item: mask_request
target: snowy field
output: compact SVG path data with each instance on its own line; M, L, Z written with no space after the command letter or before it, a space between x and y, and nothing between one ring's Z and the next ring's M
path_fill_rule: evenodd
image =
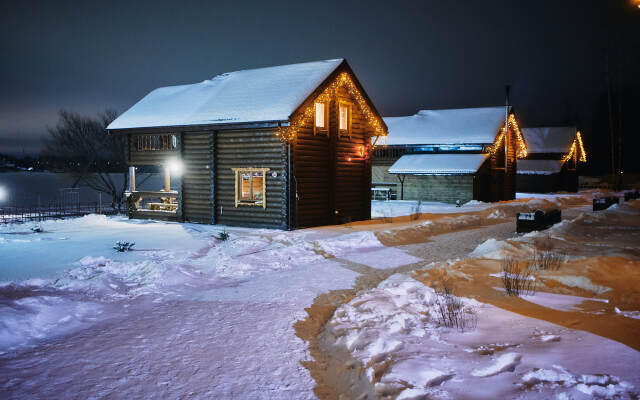
M639 227L626 223L639 215L638 209L623 204L590 221L588 202L591 192L576 196L520 196L519 200L498 204L470 203L458 208L453 205L422 203L419 218L388 222L386 217L401 217L415 213L412 202L373 202L373 214L382 213L378 222L301 230L293 232L134 220L93 215L61 221L0 226L0 348L0 392L3 398L232 398L297 399L316 398L317 372L305 367L312 359L308 343L299 337L295 325L313 316L309 308L318 297L333 291L359 289L331 315L322 334L331 336L337 351L346 350L361 367L370 393L389 398L545 398L632 397L639 389L640 357L628 338L609 337L606 333L540 319L486 298L489 289L502 298L494 263L504 255L530 252L537 235L513 236L511 224L516 212L533 208L572 207L577 217L553 228L558 241L581 243L584 252L567 245L570 260L593 260L602 256L635 262L640 258ZM638 333L637 289L601 291L616 285L601 281L596 273L581 277L577 266L564 274L556 273L556 285L547 284L548 294L539 293L524 301L576 313L586 298L606 308L588 311L626 320L630 334ZM465 304L476 312L477 326L464 332L440 326L432 319L434 293L428 273L447 267L470 279L480 273L492 285L483 292L460 293ZM425 259L424 251L430 252L430 236L474 229L474 251L453 253L454 259ZM507 237L492 240L481 234L486 227L503 223ZM134 251L119 253L112 248L117 240L135 242ZM577 238L565 233L569 224L579 224L582 236ZM221 242L216 236L225 229L231 239ZM478 389L472 397L465 392L470 385ZM478 267L469 272L465 259ZM601 232L606 232L613 240L601 240ZM345 398L356 397L354 392L344 392ZM611 295L616 292L626 300Z

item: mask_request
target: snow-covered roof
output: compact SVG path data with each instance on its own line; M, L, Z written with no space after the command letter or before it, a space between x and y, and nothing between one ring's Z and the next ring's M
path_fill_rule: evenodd
M576 127L567 126L569 127L551 127L523 128L522 132L527 144L529 153L568 153L574 140L575 140L577 131Z
M498 132L505 122L505 106L492 107L457 109L431 110L421 110L415 115L403 117L387 117L383 119L389 128L389 135L386 139L386 145L448 144L489 144L493 143Z
M440 174L444 175L451 174L472 174L476 173L483 163L489 156L489 154L454 154L447 153L443 154L409 154L401 157L389 168L388 172L392 174L423 174L427 175L436 174Z
M561 169L563 164L563 160L518 160L517 165L517 174L538 175L550 175L555 173L559 173Z
M248 123L272 121L287 121L291 115L301 104L344 60L340 59L329 60L247 70L225 73L200 83L159 88L154 90L111 123L106 129L121 129L172 126Z

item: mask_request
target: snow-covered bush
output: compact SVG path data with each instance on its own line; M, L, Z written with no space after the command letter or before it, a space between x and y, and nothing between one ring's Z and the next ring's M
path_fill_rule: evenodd
M455 295L452 288L448 283L444 282L435 291L435 297L432 302L432 306L435 312L433 316L438 325L457 329L462 332L466 330L473 330L477 325L477 315L471 307L465 305L463 301Z
M530 295L535 294L536 288L536 280L534 263L530 261L519 260L512 257L505 257L502 261L502 271L501 276L506 293L511 296Z
M135 243L131 242L121 241L117 241L115 246L113 248L118 251L120 252L124 252L131 251Z

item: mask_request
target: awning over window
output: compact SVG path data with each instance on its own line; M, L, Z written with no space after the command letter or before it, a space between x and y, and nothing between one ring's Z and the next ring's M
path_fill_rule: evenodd
M489 154L409 154L403 156L399 159L389 168L388 172L392 174L425 175L452 175L475 174L484 162L489 156Z
M549 175L559 173L563 165L563 161L559 160L519 160L517 163L517 174L542 175Z

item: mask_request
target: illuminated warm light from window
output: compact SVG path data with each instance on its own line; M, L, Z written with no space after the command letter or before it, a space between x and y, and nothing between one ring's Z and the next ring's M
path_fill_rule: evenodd
M344 105L340 105L339 110L339 129L342 130L347 130L348 128L348 107Z
M384 127L382 121L374 112L347 72L343 72L319 95L314 99L309 101L322 102L327 102L336 96L337 89L341 87L345 88L363 115L366 121L373 131L372 136L386 136L387 132ZM291 117L289 126L285 127L279 127L279 135L282 141L290 142L294 140L298 130L310 121L314 117L316 110L313 103L309 104L307 106L303 106Z
M315 105L315 126L319 128L325 128L325 107L326 107L325 103L321 102L316 102Z

